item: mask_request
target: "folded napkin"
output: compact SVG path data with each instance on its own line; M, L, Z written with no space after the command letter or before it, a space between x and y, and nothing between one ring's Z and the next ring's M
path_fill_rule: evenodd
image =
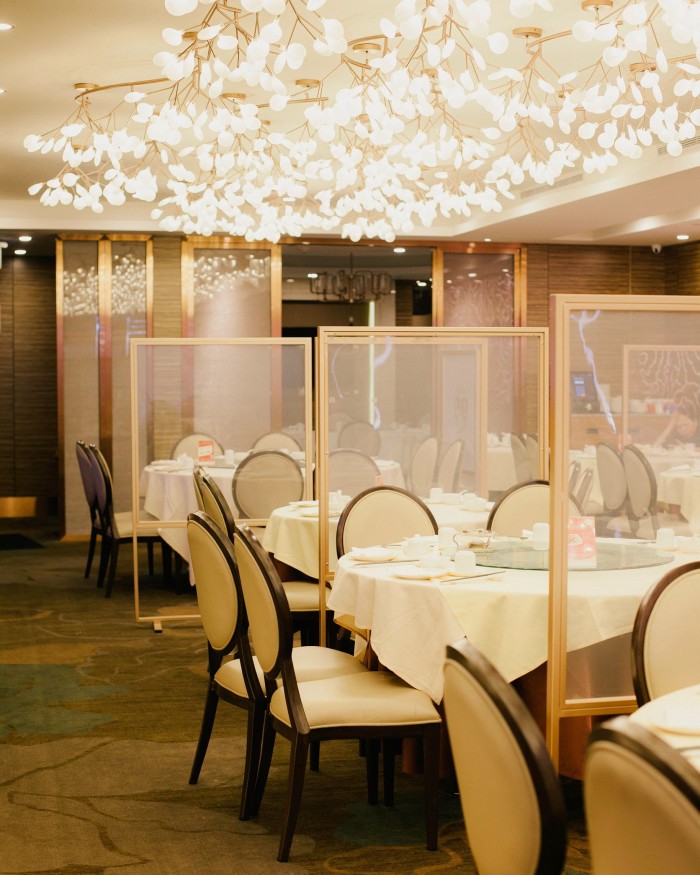
M669 704L665 706L658 722L660 727L669 731L673 731L685 734L696 734L700 737L700 700L696 703L680 704Z
M350 553L351 559L362 561L375 561L390 560L396 556L396 551L392 549L381 546L373 546L365 548L353 548Z

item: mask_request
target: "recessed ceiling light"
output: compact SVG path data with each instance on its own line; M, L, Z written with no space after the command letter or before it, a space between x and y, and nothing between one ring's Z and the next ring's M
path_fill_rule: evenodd
M475 272L471 272L467 274L469 278L475 278L477 277L477 273Z
M427 285L428 284L424 281L417 280L416 285L419 287L426 287Z
M0 94L4 94L5 93L5 89L4 88L0 88Z
M32 240L32 236L28 235L20 235L17 239L21 242L29 242Z
M287 278L286 282L289 283L294 283L295 281L295 279L293 278Z
M26 254L26 250L24 249L15 249L14 252L15 255L21 256Z
M302 241L302 245L310 245L310 242L308 241Z
M316 273L308 273L307 276L307 278L312 279L318 278L318 274Z
M507 273L509 273L509 268L502 268L502 272Z
M686 234L678 234L677 236L676 234L676 239L680 241L685 241L690 239L690 235Z
M447 279L446 282L446 284L452 284L452 280L451 279Z
M0 23L0 31L6 31L14 28L14 26L13 25L8 23L4 22Z
M394 247L393 251L395 252L393 253L401 254L405 253L406 249L403 247L398 246L400 247Z
M492 238L488 237L486 237L485 239L484 237L484 242L492 242Z

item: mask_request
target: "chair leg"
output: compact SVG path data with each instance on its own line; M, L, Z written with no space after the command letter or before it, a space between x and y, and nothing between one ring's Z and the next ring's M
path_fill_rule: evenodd
M89 578L91 568L95 551L97 535L97 530L93 527L91 530L88 552L84 577Z
M154 573L154 560L153 541L148 539L147 544L148 570L149 576L153 577Z
M377 803L378 799L378 769L380 742L378 739L369 739L366 743L365 755L366 761L367 787L368 803L373 805Z
M107 585L105 589L105 597L110 597L112 592L115 576L120 545L118 539L113 539L111 542L111 547L109 568L109 572L107 581Z
M438 850L438 807L439 785L440 739L440 723L428 727L423 741L426 814L426 846L428 850Z
M103 535L102 537L100 553L100 562L96 587L100 588L104 585L104 581L108 566L111 553L111 539L107 538Z
M263 725L262 745L260 755L258 770L255 781L255 790L250 812L251 816L257 815L262 801L271 763L276 737L276 733L269 719L265 718Z
M316 741L310 742L310 749L309 764L310 770L315 772L319 771L320 759L320 742Z
M385 739L382 746L383 762L383 778L384 804L389 807L394 805L394 793L395 759L397 752L397 743L392 739Z
M254 703L248 712L246 753L239 819L246 820L257 812L256 801L257 782L261 764L265 717L266 710L263 702L256 705Z
M163 540L161 542L161 547L164 585L168 586L171 582L172 578L172 549L168 543Z
M297 734L292 741L291 746L288 789L287 812L281 837L277 859L280 862L287 862L300 807L305 775L307 757L309 744L307 736Z
M194 758L189 779L189 784L196 784L198 780L203 762L207 751L216 715L219 698L212 686L210 681L209 689L207 693L200 731Z

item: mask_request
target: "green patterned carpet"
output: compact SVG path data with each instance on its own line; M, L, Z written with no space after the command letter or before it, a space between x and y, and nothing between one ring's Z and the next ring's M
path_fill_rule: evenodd
M206 686L206 645L201 628L194 622L165 623L163 635L135 623L128 549L124 549L112 599L107 600L83 574L86 545L59 542L30 532L46 549L7 550L0 557L0 783L0 873L71 873L139 873L145 875L188 873L251 875L279 870L288 873L475 873L466 842L458 798L446 785L440 801L441 827L439 851L425 851L421 778L397 774L396 807L368 806L364 800L364 767L355 742L322 745L320 772L307 775L303 804L289 865L275 862L286 782L287 742L279 739L261 813L255 820L240 822L237 816L244 749L244 714L222 702L210 748L198 786L187 784ZM572 781L565 786L570 810L569 875L589 872L579 786ZM141 587L142 613L186 609L193 595L169 593L158 576Z

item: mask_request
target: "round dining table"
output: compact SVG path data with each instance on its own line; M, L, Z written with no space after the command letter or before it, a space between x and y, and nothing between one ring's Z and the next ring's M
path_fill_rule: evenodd
M277 561L296 569L314 578L318 578L319 539L318 506L305 506L296 504L275 509L269 518L262 540L262 545ZM438 527L450 527L460 531L475 531L485 528L491 503L488 503L479 511L464 510L460 505L434 502L426 502L434 516ZM337 566L336 535L340 512L336 511L329 516L329 569L334 572Z

